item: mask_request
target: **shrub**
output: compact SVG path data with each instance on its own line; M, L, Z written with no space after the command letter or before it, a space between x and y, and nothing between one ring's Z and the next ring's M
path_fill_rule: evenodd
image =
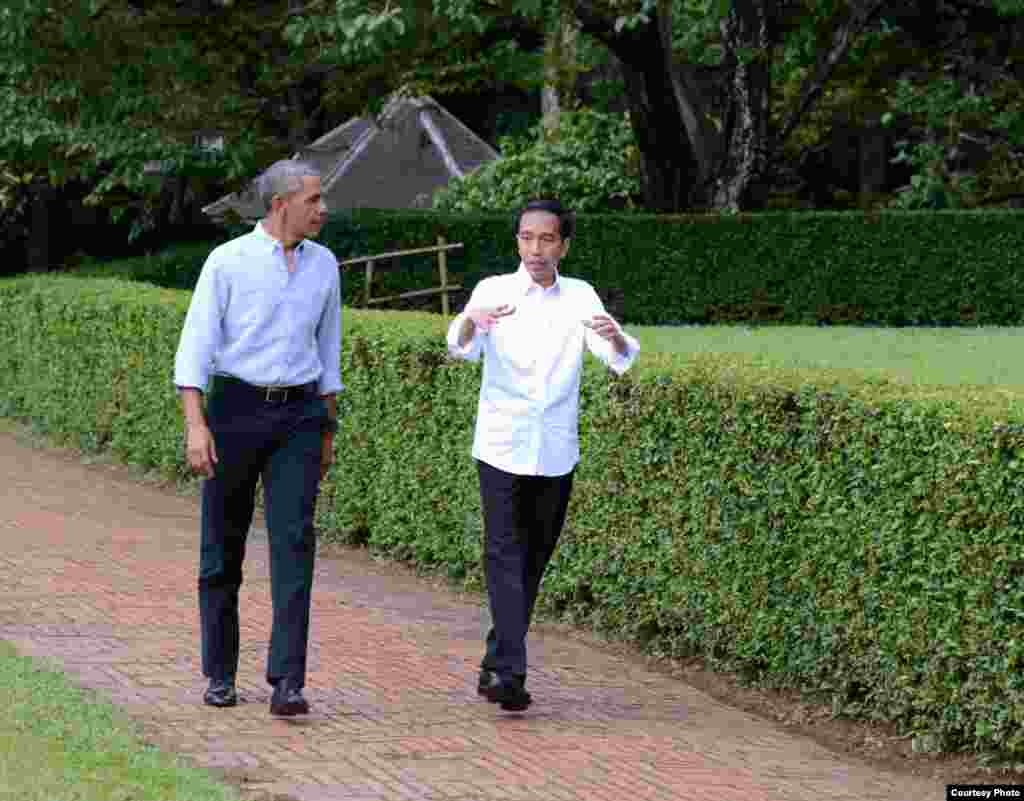
M499 142L502 157L455 181L435 195L434 207L447 212L466 213L513 211L522 205L526 198L546 196L559 198L571 208L584 213L632 208L640 193L638 150L626 115L584 109L560 113L558 127L546 135L541 122L522 138L506 137Z
M1020 534L1024 524L1024 411L1008 394L998 390L917 388L880 381L839 381L824 371L768 371L729 356L686 360L644 353L636 369L617 379L588 359L582 382L581 462L567 527L540 597L548 611L630 638L664 654L700 655L762 683L804 689L832 701L837 714L894 721L908 730L932 735L948 749L998 749L1024 755L1024 582ZM336 465L324 483L317 517L323 536L366 545L383 554L415 562L477 587L481 583L479 497L469 452L481 370L445 357L442 322L433 315L348 311L344 323L342 420ZM177 401L171 389L173 356L189 295L122 282L45 277L0 281L0 371L0 414L24 418L82 448L111 450L120 457L180 479L185 476Z
M1024 275L1015 265L1024 247L1024 218L1019 212L781 213L730 216L580 215L576 239L563 265L566 273L589 281L606 292L605 302L621 319L639 324L773 323L871 325L1024 325ZM515 269L517 258L510 214L444 214L422 211L351 210L334 216L321 235L321 241L343 258L435 244L439 236L465 246L449 255L449 279L465 289L455 300L462 303L480 278ZM436 258L425 255L401 258L396 268L379 263L374 295L381 296L437 286ZM152 257L155 267L106 268L122 278L134 273L154 282L182 286L176 279L198 273L204 251L192 251L175 267L174 253ZM365 286L364 272L359 268L346 270L343 291L346 304L361 305ZM434 298L425 301L436 310L440 302Z

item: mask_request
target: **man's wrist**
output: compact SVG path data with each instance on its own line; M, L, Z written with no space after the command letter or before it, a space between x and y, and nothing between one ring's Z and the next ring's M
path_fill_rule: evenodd
M459 332L458 342L461 347L465 347L474 336L476 331L476 324L468 312L464 317Z

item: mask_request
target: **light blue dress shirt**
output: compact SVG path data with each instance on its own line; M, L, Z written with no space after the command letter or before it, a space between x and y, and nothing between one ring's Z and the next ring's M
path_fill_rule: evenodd
M225 374L259 386L292 386L317 381L320 395L337 394L342 388L340 373L341 328L340 278L338 262L328 248L305 239L296 247L295 270L290 273L281 241L269 235L259 222L251 232L215 248L207 258L195 287L176 355L174 381L177 386L206 390L211 374Z

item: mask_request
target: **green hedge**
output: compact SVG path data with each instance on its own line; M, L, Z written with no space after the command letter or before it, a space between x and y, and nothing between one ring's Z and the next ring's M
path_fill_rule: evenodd
M729 358L675 359L647 353L636 371L618 379L589 361L583 379L582 454L567 530L545 582L541 603L551 612L628 637L664 653L702 656L763 683L820 693L842 714L895 721L908 730L932 735L945 747L1024 753L1024 418L1018 402L997 392L921 390L883 382L839 383L828 372L768 372ZM440 320L430 315L346 311L342 372L346 383L337 465L325 483L317 517L324 534L436 569L479 587L481 523L475 473L469 455L480 368L445 358ZM24 418L83 447L110 449L120 457L178 478L184 476L177 402L170 385L173 355L188 295L115 281L83 281L64 277L0 281L1 414Z
M995 210L988 212L854 213L818 213L672 217L645 215L580 215L576 240L564 265L565 272L590 280L604 293L610 309L629 322L640 324L678 324L744 321L827 324L944 325L1024 325L1024 275L1018 260L1024 249L1024 214ZM481 277L514 269L517 259L509 216L448 215L431 212L357 210L333 216L320 238L342 258L434 244L439 236L466 245L450 257L452 279L470 290ZM136 262L139 278L165 286L192 288L202 262L194 247L181 258L155 256ZM379 273L373 293L380 296L437 285L436 263L428 256L401 258L396 270ZM347 270L344 285L346 304L360 305L364 294L364 270Z
M580 215L576 239L564 264L565 272L587 279L607 294L623 319L636 324L680 324L746 321L825 324L946 325L1007 325L1024 323L1024 272L1017 266L1024 247L1024 214L1004 212L856 214L852 213L669 217L649 215ZM437 236L465 243L465 250L451 257L454 277L470 289L481 277L514 269L517 261L510 218L363 211L336 218L322 233L322 241L342 253L371 252L435 242ZM414 264L411 258L408 270L381 277L389 292L436 285L436 273L426 259ZM361 299L363 275L352 271L347 277L347 298Z

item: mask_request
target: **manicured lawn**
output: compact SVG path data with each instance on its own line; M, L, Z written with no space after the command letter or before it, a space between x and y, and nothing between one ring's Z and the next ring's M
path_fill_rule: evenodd
M852 369L866 374L914 384L955 386L960 385L995 386L1024 389L1024 328L899 328L759 326L632 327L628 329L637 336L645 350L687 354L741 354L773 366L807 368Z
M106 704L71 686L61 674L48 670L26 658L18 656L8 643L0 642L0 801L203 801L226 801L239 798L235 791L216 782L205 772L187 767L175 757L148 746L140 740L125 717Z

